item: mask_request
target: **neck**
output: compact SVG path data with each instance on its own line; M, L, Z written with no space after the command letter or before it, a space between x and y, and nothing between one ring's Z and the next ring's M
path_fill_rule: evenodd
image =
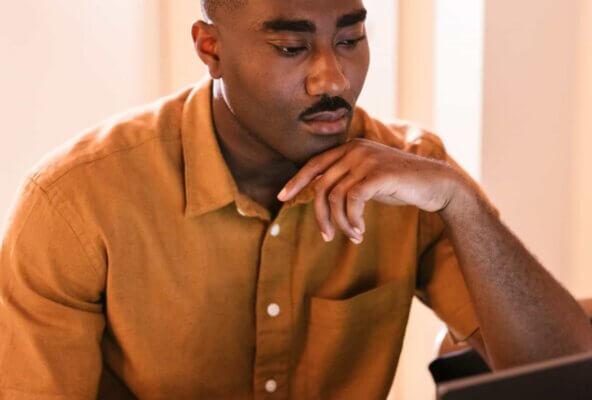
M295 164L261 141L241 124L229 108L223 96L223 90L219 80L214 80L212 100L212 111L216 134L224 157L240 191L249 196L270 210L273 216L282 205L276 198L277 194L285 184L298 170Z

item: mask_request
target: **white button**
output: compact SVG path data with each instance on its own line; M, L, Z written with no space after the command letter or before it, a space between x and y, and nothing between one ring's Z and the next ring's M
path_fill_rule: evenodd
M274 392L277 388L277 383L275 380L271 379L267 381L266 380L265 387L266 391L270 393Z
M270 303L267 308L267 312L269 316L274 317L278 316L280 312L280 308L278 304L274 303Z
M277 224L273 224L270 230L270 235L274 237L276 237L279 235L280 231L280 226Z

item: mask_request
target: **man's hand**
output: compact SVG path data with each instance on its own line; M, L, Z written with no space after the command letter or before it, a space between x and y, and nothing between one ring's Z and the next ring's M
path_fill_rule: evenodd
M414 155L369 140L356 139L313 158L288 182L277 198L282 201L291 199L312 181L315 189L315 212L324 240L331 240L334 236L333 222L349 236L354 243L361 243L364 231L363 213L365 202L371 199L392 205L412 205L429 212L439 212L447 228L447 234L452 243L475 308L482 335L476 347L486 354L493 368L498 369L592 350L592 332L588 318L573 298L538 262L500 220L488 203L462 174L446 163Z
M333 222L356 244L362 243L365 228L363 214L365 203L371 199L390 205L412 205L429 212L441 211L448 206L463 181L459 174L452 168L443 162L414 155L376 142L363 139L355 139L343 145L323 153L311 159L285 186L278 196L279 201L288 201L314 180L316 218L323 237L326 241L332 240L335 234Z

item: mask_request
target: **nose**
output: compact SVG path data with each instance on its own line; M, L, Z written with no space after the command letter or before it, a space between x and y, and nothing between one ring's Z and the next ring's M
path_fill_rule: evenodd
M306 81L306 87L307 93L311 96L325 96L336 97L341 95L346 91L350 89L350 83L343 71L343 68L335 54L332 50L320 50L315 56L311 70Z

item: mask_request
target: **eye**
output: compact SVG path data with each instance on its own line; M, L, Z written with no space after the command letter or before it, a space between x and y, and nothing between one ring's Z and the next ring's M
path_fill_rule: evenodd
M307 50L306 46L293 47L285 46L280 46L274 45L274 46L281 56L288 57L294 57Z
M344 40L337 43L337 45L343 46L347 48L355 48L358 43L366 39L366 36L364 36L354 39Z

